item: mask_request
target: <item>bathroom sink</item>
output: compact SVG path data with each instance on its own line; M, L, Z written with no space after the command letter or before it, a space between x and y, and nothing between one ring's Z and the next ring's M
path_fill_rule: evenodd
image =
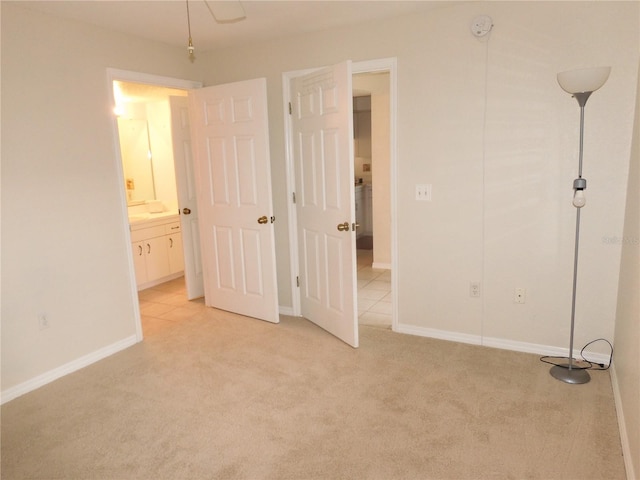
M149 219L149 214L133 214L135 215L130 215L128 218L130 223L133 223L146 220Z
M145 221L151 221L161 219L168 217L177 216L176 212L170 211L162 211L164 212L150 213L148 212L136 213L129 215L128 219L130 224L137 223Z

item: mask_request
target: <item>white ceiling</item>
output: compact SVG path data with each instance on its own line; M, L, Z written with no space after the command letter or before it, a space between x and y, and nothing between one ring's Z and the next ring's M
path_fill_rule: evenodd
M197 53L234 46L260 42L272 39L356 24L372 20L412 13L436 8L453 2L418 0L406 1L380 1L376 0L345 1L341 0L325 1L304 0L300 1L240 1L247 18L237 23L216 23L203 0L189 0L192 38ZM187 47L188 35L186 0L158 0L154 1L138 0L22 1L18 2L22 7L92 24L175 46ZM211 7L215 11L217 2L209 0Z

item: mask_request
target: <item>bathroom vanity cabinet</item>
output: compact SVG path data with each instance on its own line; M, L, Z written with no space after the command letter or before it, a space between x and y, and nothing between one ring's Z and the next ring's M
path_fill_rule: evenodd
M180 223L177 219L177 214L169 217L151 218L130 224L131 231L132 249L138 291L184 275L184 261Z

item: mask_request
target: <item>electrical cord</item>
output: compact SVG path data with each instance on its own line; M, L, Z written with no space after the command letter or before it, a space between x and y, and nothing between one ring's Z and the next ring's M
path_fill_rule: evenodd
M609 369L611 365L613 356L613 346L609 341L603 338L599 338L589 342L584 346L582 348L580 352L580 356L583 360L578 360L574 359L574 363L576 361L585 364L584 366L573 364L571 369L580 370L593 370L600 371ZM584 353L585 349L594 343L600 341L604 341L610 346L610 354L608 364L593 362L585 358ZM544 363L565 368L568 368L566 364L559 364L551 359L564 360L569 360L569 357L562 357L544 356L539 359Z

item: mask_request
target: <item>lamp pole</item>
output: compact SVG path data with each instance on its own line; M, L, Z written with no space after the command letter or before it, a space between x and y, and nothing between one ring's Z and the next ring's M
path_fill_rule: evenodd
M571 313L569 350L569 362L565 365L556 365L551 368L550 373L553 377L566 383L579 384L590 382L590 377L587 371L581 368L575 368L573 357L576 301L579 247L580 229L580 221L581 209L584 205L584 201L583 192L586 188L586 179L582 179L583 152L584 130L584 111L587 100L592 92L573 94L580 106L580 126L578 178L575 179L573 184L574 190L574 201L573 203L576 208L576 220L573 273ZM582 193L580 200L576 202L576 196L578 192Z
M611 67L598 67L562 72L557 75L558 82L561 88L572 95L578 102L580 109L579 167L578 176L573 183L574 193L573 204L576 208L576 220L573 279L571 314L570 335L568 363L553 366L550 371L551 375L558 380L573 384L581 384L589 382L590 377L587 371L574 365L573 354L576 298L581 209L585 204L584 190L586 189L586 181L582 176L584 132L584 113L586 102L592 93L602 87L608 78L611 71Z

